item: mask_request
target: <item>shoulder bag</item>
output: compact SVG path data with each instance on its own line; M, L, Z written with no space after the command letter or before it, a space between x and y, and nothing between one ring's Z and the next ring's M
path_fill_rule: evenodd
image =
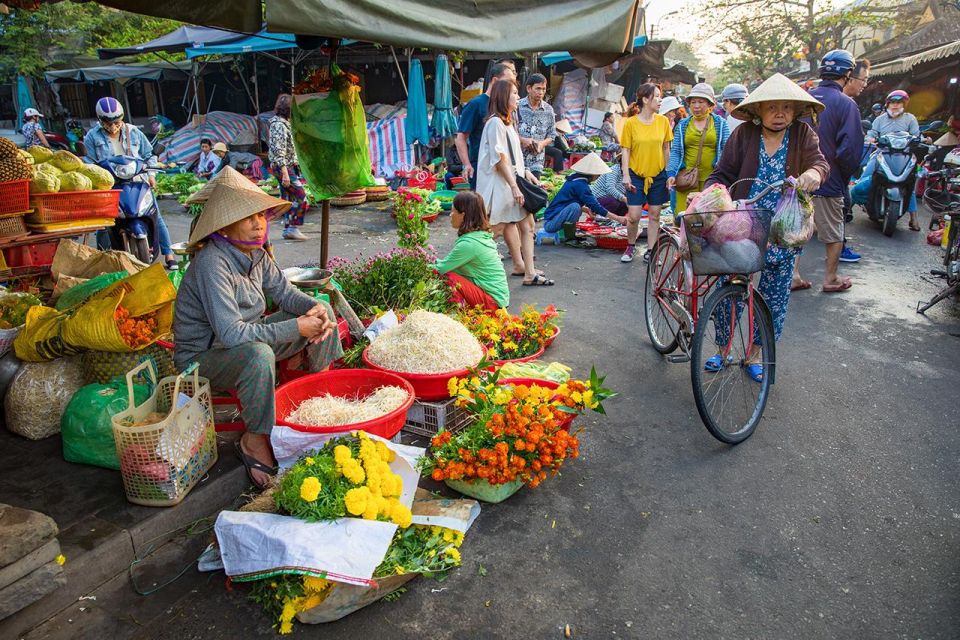
M677 191L688 191L699 187L699 168L702 156L705 138L712 122L712 114L707 122L706 126L701 133L696 163L694 167L690 168L686 168L678 172L675 178L675 187ZM695 126L692 117L687 126Z
M539 211L547 205L547 194L546 190L539 186L534 184L518 173L516 176L516 183L524 199L522 207L529 213L533 214ZM512 142L509 137L509 132L507 138L509 152L511 161L511 167L515 168L516 165Z

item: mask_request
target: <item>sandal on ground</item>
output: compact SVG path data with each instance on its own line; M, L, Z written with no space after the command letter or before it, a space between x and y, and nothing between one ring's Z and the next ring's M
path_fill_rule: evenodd
M248 455L242 450L242 446L239 439L235 443L235 449L239 458L244 465L250 482L260 489L264 489L267 485L263 484L259 484L254 478L252 471L256 470L274 477L277 473L277 469L269 466Z
M536 274L532 280L522 282L523 286L554 286L555 282L551 279L546 278L540 274Z
M763 365L761 364L754 363L746 365L746 372L755 382L760 383L763 381Z
M514 277L525 277L525 273L523 272L511 272L511 276ZM544 272L539 270L535 270L535 274L540 276L544 276L545 274Z
M837 293L846 291L850 289L853 283L848 279L844 279L840 284L823 285L823 293Z
M919 232L921 229L919 223L916 221L910 221L908 225L908 226L910 230Z
M789 290L793 291L810 289L812 287L812 283L810 281L801 279L798 284L792 284L791 289Z
M718 372L722 370L723 366L723 361L721 355L714 355L705 361L704 366L704 370L710 372Z

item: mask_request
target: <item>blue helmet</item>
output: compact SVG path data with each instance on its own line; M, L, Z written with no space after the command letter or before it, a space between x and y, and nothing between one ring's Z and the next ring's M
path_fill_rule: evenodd
M855 58L850 52L842 49L835 49L825 54L821 60L819 68L819 73L821 77L828 76L842 77L853 70L855 63Z
M98 119L109 121L116 121L124 116L124 110L121 104L114 97L103 97L97 101L95 109Z

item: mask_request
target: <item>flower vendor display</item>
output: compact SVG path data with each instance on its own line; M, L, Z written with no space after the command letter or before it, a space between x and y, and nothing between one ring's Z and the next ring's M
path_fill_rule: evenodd
M525 305L519 316L510 314L506 309L499 309L491 313L481 307L467 308L460 312L459 319L486 348L488 358L499 361L520 359L532 356L542 351L559 327L560 314L553 305L548 305L543 312L539 312L533 305Z
M604 414L602 402L616 394L603 386L603 380L593 369L589 380L570 380L556 387L536 384L502 385L498 372L450 380L449 390L458 405L470 411L476 418L469 426L455 435L448 431L441 431L432 439L430 452L418 461L418 468L437 481L443 481L462 493L490 501L501 501L525 484L534 489L550 475L556 475L567 460L579 456L579 442L576 435L564 428L570 415L577 415L588 409ZM490 491L499 485L510 485L505 492Z
M371 318L391 309L399 313L420 309L441 313L448 313L455 306L450 301L450 290L445 278L437 274L433 267L437 257L432 253L432 247L411 249L397 248L368 257L360 257L352 261L334 257L328 263L334 278L340 285L346 298L362 317Z
M398 246L405 248L413 248L425 246L429 240L429 233L427 229L427 219L441 212L441 203L429 198L431 192L425 189L402 187L391 195L398 226Z
M263 607L281 633L290 633L295 618L304 624L334 621L389 594L418 575L439 578L461 563L459 545L480 508L419 496L413 501L419 476L411 463L423 450L396 445L360 430L344 437L301 433L279 426L274 430L288 435L287 445L276 444L281 466L297 458L266 493L239 512L221 512L215 528L224 569L233 582L252 582L251 598ZM415 509L427 514L414 524ZM249 540L259 540L252 549ZM423 508L421 501L434 504Z

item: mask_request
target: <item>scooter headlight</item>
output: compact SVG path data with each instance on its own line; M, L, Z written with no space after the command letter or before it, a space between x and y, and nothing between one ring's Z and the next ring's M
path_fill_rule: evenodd
M890 144L892 149L900 151L906 149L909 141L907 138L895 137L890 140Z
M148 192L145 196L141 201L138 213L141 216L145 216L149 215L151 209L154 203L154 197L152 193Z
M124 164L114 164L114 172L119 179L128 180L133 178L136 173L136 164L131 162Z

